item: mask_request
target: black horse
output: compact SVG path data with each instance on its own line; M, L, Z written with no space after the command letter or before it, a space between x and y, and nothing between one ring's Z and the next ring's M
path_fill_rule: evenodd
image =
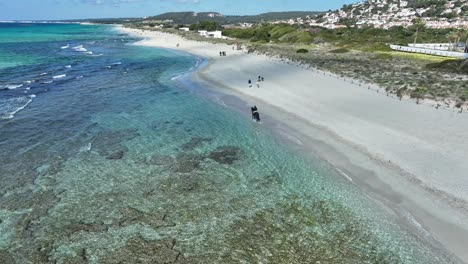
M252 117L252 119L258 122L260 121L260 115L258 111L258 108L256 106L252 106L254 107L251 107Z

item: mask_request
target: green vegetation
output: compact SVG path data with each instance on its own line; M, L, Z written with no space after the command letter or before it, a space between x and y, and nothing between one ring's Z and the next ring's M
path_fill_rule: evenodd
M296 26L285 24L271 25L273 24L263 24L252 28L244 29L227 29L223 31L224 35L229 37L257 42L289 43L294 44L298 43L311 44L329 43L337 47L371 52L384 51L391 51L386 43L391 43L404 45L414 42L416 33L418 42L426 43L431 42L447 42L453 39L453 34L459 34L456 29L432 29L426 28L422 25L407 28L399 27L394 27L387 30L369 27L361 28L348 28L331 30L323 28L312 28L306 31Z
M378 52L378 54L387 54L397 58L405 59L418 62L428 63L441 62L445 60L452 60L445 57L436 56L424 54L411 53L396 51L392 51L388 52Z
M302 49L299 49L295 52L298 53L308 53L309 51L309 50L301 48Z
M201 22L194 24L190 25L190 30L195 31L202 30L213 31L222 29L222 26L215 22L207 21L201 21Z
M378 53L375 57L375 59L385 60L392 59L393 57L393 56L387 53Z
M341 53L347 53L351 51L345 48L337 48L339 49L335 49L328 52L337 54Z
M264 25L247 29L227 29L223 31L223 35L230 37L247 40L254 42L261 42L266 43L270 42L283 43L311 43L313 40L313 36L308 32L299 30L298 27L285 24L271 25L273 24L266 24Z
M419 8L427 8L433 6L437 6L437 7L445 5L447 2L447 0L412 0L414 1L409 1L408 7Z
M430 70L435 70L439 71L456 73L463 74L467 74L468 76L468 60L444 60L444 61L433 63L428 64L427 63L426 68Z
M202 12L198 13L190 12L176 12L166 13L151 17L150 17L145 20L155 20L160 21L171 20L177 24L193 24L197 23L201 21L207 21L216 22L220 24L252 23L257 23L267 21L271 21L284 20L292 18L311 16L315 15L320 14L320 12L308 11L293 11L291 12L273 12L256 15L246 16L225 16L215 12Z

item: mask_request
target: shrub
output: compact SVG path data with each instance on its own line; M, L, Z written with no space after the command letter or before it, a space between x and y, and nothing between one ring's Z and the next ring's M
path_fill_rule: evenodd
M366 51L372 52L383 51L392 51L392 50L389 45L384 44L380 43L375 43L364 49Z
M445 60L441 62L435 63L430 63L426 65L426 69L433 70L438 70L448 72L464 74L468 74L468 61L466 60L458 60L448 59L450 60Z
M328 52L338 54L344 53L347 53L351 51L345 48L338 48L340 49L335 49Z
M391 59L394 57L392 55L384 53L379 53L381 54L378 54L373 58L378 59L384 60Z
M309 51L309 50L301 48L302 49L299 49L295 52L298 53L308 53Z
M412 91L410 95L412 99L413 98L419 99L423 98L426 93L427 93L428 89L424 87L420 87L422 88L417 88L416 90Z

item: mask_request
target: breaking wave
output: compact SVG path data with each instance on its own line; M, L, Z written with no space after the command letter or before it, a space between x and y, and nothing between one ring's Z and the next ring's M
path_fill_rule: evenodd
M0 99L0 119L9 119L13 118L15 114L24 109L29 105L36 96L34 95L29 95L31 96L26 96L7 99Z

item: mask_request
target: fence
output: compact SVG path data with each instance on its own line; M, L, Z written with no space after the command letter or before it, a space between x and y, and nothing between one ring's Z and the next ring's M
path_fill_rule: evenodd
M390 45L390 48L394 50L399 51L415 53L425 54L437 56L449 57L461 59L468 59L468 53L457 52L449 51L434 50L434 49L419 48L404 46L394 45Z

